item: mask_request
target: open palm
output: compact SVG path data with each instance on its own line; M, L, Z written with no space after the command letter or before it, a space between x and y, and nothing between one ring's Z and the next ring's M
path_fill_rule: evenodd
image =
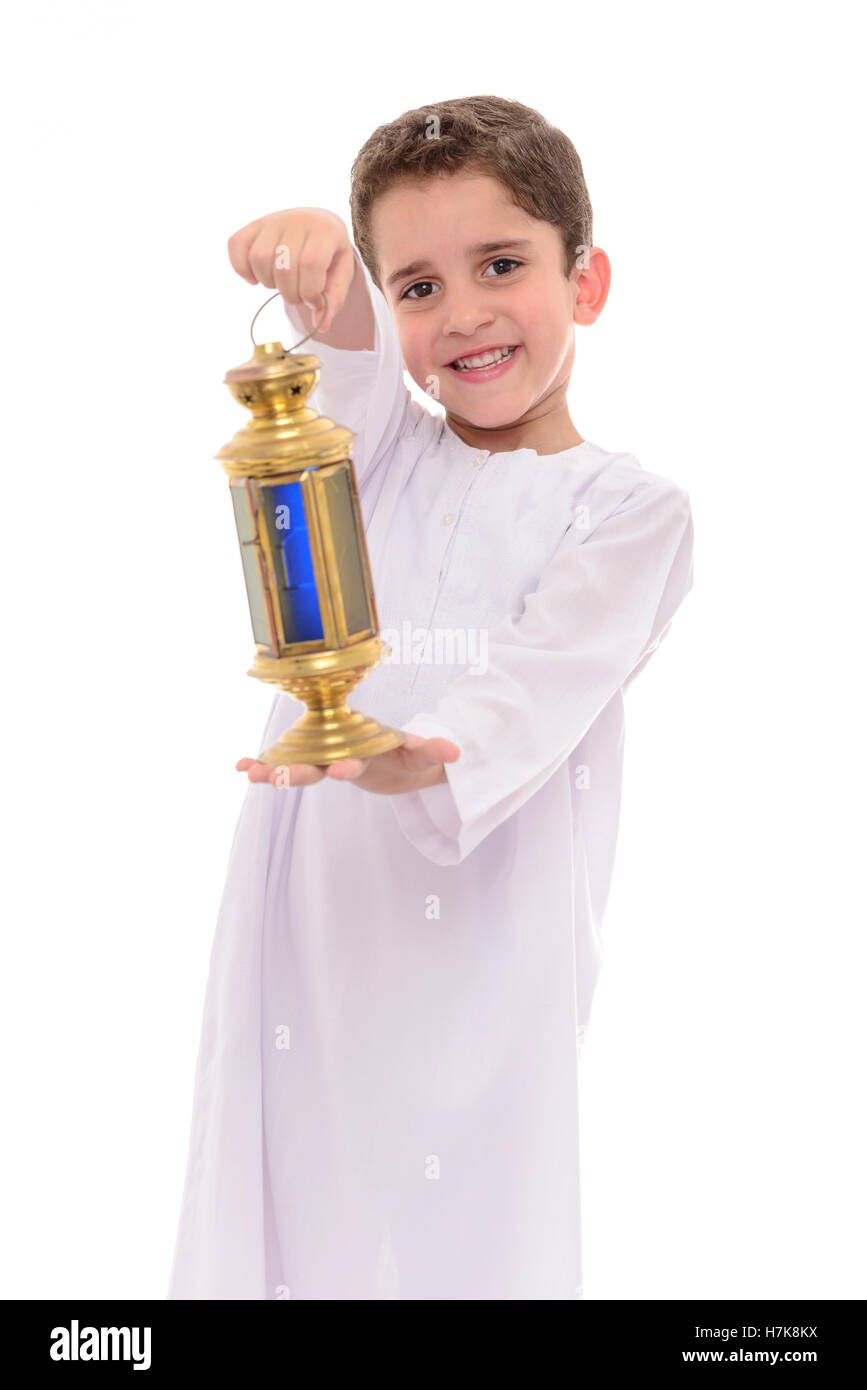
M459 746L442 736L427 739L405 732L405 743L397 748L363 759L349 759L326 765L292 764L276 768L250 758L242 758L236 765L236 770L246 772L251 783L268 782L276 786L307 786L329 777L333 780L350 781L359 788L382 795L392 795L421 789L447 780L443 764L455 761L461 756Z

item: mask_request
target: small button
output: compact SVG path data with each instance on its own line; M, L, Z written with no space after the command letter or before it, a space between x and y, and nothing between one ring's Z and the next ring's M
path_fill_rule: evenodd
M473 463L473 467L478 467L484 462L485 456L484 454L479 454L474 458Z
M450 513L446 513L442 519L442 524L445 526L451 525L454 521L454 515Z

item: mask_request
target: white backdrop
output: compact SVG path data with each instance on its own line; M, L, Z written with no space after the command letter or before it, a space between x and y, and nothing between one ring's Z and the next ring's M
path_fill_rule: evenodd
M629 690L622 832L605 930L606 956L581 1065L585 1298L865 1298L865 1276L863 644L865 490L862 79L851 4L680 4L356 6L329 11L279 4L53 3L19 7L5 26L4 374L5 766L3 1037L3 1297L165 1297L181 1196L204 985L229 846L247 783L233 763L257 751L272 693L245 674L254 652L225 477L213 456L243 421L221 378L249 354L249 320L268 294L232 273L225 242L252 217L296 204L330 207L348 220L349 164L372 129L408 108L492 92L536 107L571 136L582 158L595 216L594 239L612 258L612 293L597 325L579 331L569 410L580 433L610 449L625 449L690 492L696 532L695 587L649 667ZM258 338L287 336L277 301L259 319Z

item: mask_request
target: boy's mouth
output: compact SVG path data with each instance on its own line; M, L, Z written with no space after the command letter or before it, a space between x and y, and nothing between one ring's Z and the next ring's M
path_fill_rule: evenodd
M517 354L520 345L502 345L457 358L447 365L450 371L456 376L460 376L468 380L484 380L491 379L502 374Z

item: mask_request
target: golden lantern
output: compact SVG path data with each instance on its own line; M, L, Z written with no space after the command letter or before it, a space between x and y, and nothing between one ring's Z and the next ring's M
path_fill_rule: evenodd
M404 744L405 735L346 706L346 697L380 660L383 651L351 453L354 432L321 416L305 403L320 377L321 362L317 357L285 349L280 342L255 343L252 357L223 378L233 397L250 411L252 417L217 454L229 479L256 651L254 662L247 674L286 691L305 704L306 712L258 759L269 765L328 764L342 759L371 756Z

